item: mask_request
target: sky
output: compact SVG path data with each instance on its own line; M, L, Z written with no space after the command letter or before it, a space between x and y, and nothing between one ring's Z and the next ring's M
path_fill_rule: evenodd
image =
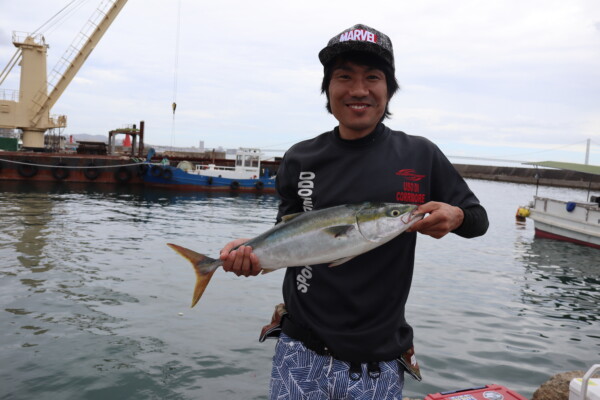
M203 145L207 148L257 147L272 153L282 152L298 141L308 139L337 126L337 121L325 109L325 98L320 92L322 68L317 55L331 37L359 22L386 33L393 41L396 64L396 76L402 88L390 102L391 118L385 122L390 128L431 139L450 157L476 157L505 160L585 162L586 140L591 139L589 162L600 166L600 0L421 0L271 1L129 0L50 113L68 116L64 136L83 133L107 136L110 130L145 121L145 141L149 144L179 147ZM54 67L102 0L0 0L0 69L13 56L12 31L33 32L70 3L70 16L42 30L48 45L48 70ZM19 89L19 70L17 66L0 89ZM172 110L173 100L178 105L174 116Z

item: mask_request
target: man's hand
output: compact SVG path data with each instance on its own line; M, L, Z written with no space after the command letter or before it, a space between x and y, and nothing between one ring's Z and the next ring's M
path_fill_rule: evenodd
M458 207L452 206L448 204L439 202L428 202L418 207L413 213L430 214L412 226L408 231L412 233L416 231L433 237L437 239L444 237L448 233L456 229L462 224L464 217L463 211Z
M251 246L239 246L250 239L242 239L237 239L225 245L225 246L220 253L220 258L223 262L222 266L225 271L234 273L238 276L245 276L245 277L258 275L261 271L260 263L257 256L252 251ZM234 250L237 246L241 247Z

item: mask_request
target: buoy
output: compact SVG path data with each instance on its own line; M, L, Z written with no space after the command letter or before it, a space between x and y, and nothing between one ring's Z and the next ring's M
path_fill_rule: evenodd
M521 222L525 221L528 216L529 218L530 213L529 209L523 207L519 207L516 214L516 220Z

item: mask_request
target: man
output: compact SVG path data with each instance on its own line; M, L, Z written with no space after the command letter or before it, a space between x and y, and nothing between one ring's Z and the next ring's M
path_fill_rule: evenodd
M271 383L271 399L402 399L403 370L408 364L397 361L412 348L413 332L403 316L412 280L416 232L440 238L451 232L464 237L473 237L485 234L488 224L486 212L465 182L438 148L427 139L391 130L381 123L389 114L388 103L398 88L394 74L395 68L391 41L386 35L365 25L356 25L333 37L319 54L324 70L322 89L327 98L327 109L340 123L334 130L295 145L286 152L277 175L277 189L281 200L277 220L288 214L345 204L369 201L420 204L417 212L428 214L410 230L393 240L338 267L308 266L287 269L283 284L283 297L288 314L283 318L282 333L276 346ZM232 249L246 240L240 239L227 244L221 253L224 269L246 277L260 273L260 261L248 246Z

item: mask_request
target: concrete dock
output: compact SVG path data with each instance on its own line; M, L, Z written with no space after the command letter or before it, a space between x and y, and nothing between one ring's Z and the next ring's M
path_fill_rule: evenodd
M573 188L596 190L600 190L600 175L593 175L579 172L555 169L541 168L530 168L491 166L460 164L453 164L460 174L465 178L476 179L529 184Z

